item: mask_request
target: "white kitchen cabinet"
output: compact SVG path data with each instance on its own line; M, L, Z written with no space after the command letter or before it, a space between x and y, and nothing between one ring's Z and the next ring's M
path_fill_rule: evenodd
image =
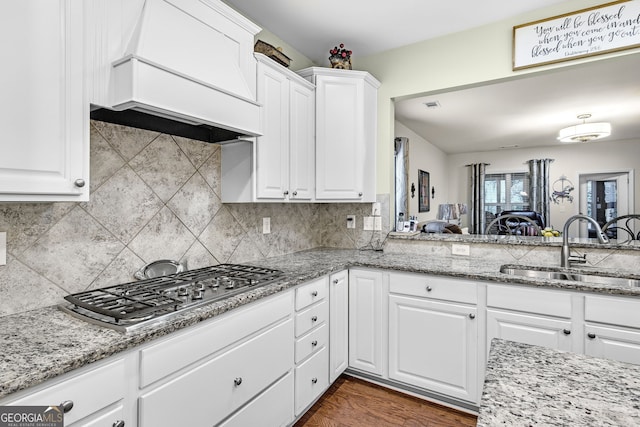
M328 276L325 276L309 283L296 288L295 315L295 414L297 418L329 387L329 300Z
M128 425L135 425L135 420L128 419L124 408L127 404L127 382L124 358L117 358L102 362L98 362L97 366L72 372L34 389L26 391L18 396L0 400L0 405L41 406L61 405L65 402L72 408L64 414L64 424L70 426L82 426L93 425L110 426L121 420Z
M329 297L330 319L329 324L330 328L329 347L330 351L329 360L330 365L329 376L329 382L332 383L341 375L348 366L348 355L349 337L348 330L349 321L348 316L349 310L348 301L348 271L346 270L331 275L329 279Z
M257 137L252 145L244 142L246 149L231 145L222 145L222 194L224 202L275 201L310 201L314 198L315 166L314 142L315 138L315 94L313 85L262 54L255 53L258 62L257 71L257 101L262 104L261 115L262 136ZM247 158L252 158L252 162L247 162Z
M294 321L292 317L293 305L293 290L245 306L220 317L169 336L140 350L140 391L138 401L139 426L189 425L194 427L214 425L238 415L238 419L254 418L258 409L274 402L273 389L281 390L293 384L289 379L277 384L293 372L293 349ZM285 424L293 420L293 399L280 399L270 407ZM292 389L281 393L290 396L294 393Z
M380 376L384 376L385 371L386 327L387 323L385 303L386 299L386 291L383 285L383 273L379 271L359 269L350 269L349 274L349 368Z
M570 293L560 291L521 287L516 285L508 286L488 285L487 290L487 354L490 349L490 343L493 338L498 338L556 349L570 351L577 351L576 339L577 335L572 333L576 328L572 320L573 314L573 299Z
M391 273L389 281L390 294L389 299L389 378L427 390L474 403L478 402L478 336L479 326L478 311L476 305L476 283L421 275Z
M585 319L584 338L585 354L598 357L636 364L640 364L640 301L636 299L604 296L585 296Z
M351 201L376 202L376 173L377 93L380 83L368 72L312 67L297 72L316 85L316 187L315 198L319 201Z
M86 101L83 74L83 0L42 1L22 0L2 3L1 12L6 18L0 28L0 39L11 42L3 43L3 53L6 63L0 71L0 86L2 94L2 103L0 107L0 124L3 134L0 144L0 201L89 201L89 105Z

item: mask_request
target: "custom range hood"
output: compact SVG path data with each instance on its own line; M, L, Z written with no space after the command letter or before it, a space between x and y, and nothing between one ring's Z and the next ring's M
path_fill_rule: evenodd
M253 59L253 39L260 28L232 10L218 0L148 0L126 3L132 0L110 3L107 16L120 16L121 43L126 43L124 53L95 68L94 77L98 87L93 90L91 118L211 142L229 142L244 136L260 135L260 106L255 100L255 63ZM103 34L113 33L113 18L107 22L104 11L95 10L92 17L108 29ZM97 36L93 42L100 49L114 50L113 43L104 47L104 36ZM99 63L99 54L94 54Z

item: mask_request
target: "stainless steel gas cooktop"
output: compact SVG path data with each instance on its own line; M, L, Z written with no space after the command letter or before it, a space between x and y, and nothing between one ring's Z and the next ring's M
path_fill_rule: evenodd
M199 269L92 290L72 294L64 297L70 304L59 305L62 310L82 319L121 331L126 332L154 323L164 321L186 310L241 293L269 284L281 279L283 275L282 271L253 266L230 264L222 264Z

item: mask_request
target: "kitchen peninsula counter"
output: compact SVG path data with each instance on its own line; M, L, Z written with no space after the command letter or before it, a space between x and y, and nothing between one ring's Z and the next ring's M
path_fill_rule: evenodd
M185 312L167 322L125 334L80 320L60 311L57 306L53 306L2 317L0 324L0 344L2 351L0 362L0 398L35 385L65 373L224 313L267 296L275 294L322 276L353 267L358 267L440 275L475 280L508 283L516 283L531 286L640 297L640 288L603 286L589 283L535 279L510 276L498 272L504 261L460 256L412 255L375 251L336 249L315 249L267 259L252 261L247 264L282 270L285 274L282 280L244 293Z
M640 366L503 340L494 339L491 346L477 427L502 426L531 426L535 425L558 426L640 426Z

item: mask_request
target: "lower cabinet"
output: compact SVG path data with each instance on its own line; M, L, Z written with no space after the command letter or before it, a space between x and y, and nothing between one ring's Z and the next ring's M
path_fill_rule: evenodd
M332 383L343 373L348 366L349 342L349 335L348 331L349 323L349 297L348 293L349 289L348 272L349 271L345 270L340 272L332 274L329 279L329 310L330 308L329 323L329 348L330 354L329 361L330 365L329 374L329 382Z
M381 271L358 269L350 269L349 274L349 368L380 376L384 375L384 367L386 359L384 354L386 347L385 339L386 331L386 319L384 318L386 297L386 292L383 287L383 275Z
M389 318L389 379L412 385L433 392L475 403L478 398L478 324L476 302L476 283L427 276L390 273ZM461 302L455 302L456 296Z
M640 364L640 300L628 298L585 296L585 309L584 348L587 355L636 364Z
M59 405L65 407L64 426L116 426L135 425L135 420L126 419L125 408L127 401L126 372L124 359L120 358L106 362L98 362L98 367L93 367L77 373L73 372L60 378L51 385L47 385L24 396L14 399L10 398L0 401L0 405L41 406L48 406Z
M329 278L326 276L296 288L295 311L295 408L294 412L297 418L329 387Z
M574 327L572 321L573 305L572 295L566 292L546 290L516 286L506 286L488 285L487 290L487 353L490 349L491 339L497 338L550 348L568 351L576 351Z

